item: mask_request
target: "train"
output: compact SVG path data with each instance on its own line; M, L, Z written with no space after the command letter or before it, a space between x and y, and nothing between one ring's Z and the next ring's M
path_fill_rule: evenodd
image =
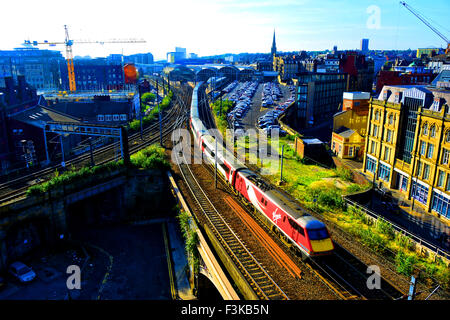
M225 148L221 147L217 155L217 171L232 188L235 193L249 203L261 214L271 227L285 242L299 250L303 257L313 257L333 254L334 249L333 242L325 224L311 215L288 196L278 190L263 180L259 175L250 169ZM198 92L204 82L200 82L194 87L190 110L190 126L196 145L201 149L205 159L214 165L216 160L215 138L211 136L199 116Z

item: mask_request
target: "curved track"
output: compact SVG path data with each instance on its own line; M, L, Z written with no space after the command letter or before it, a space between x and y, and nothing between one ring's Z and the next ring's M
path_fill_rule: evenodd
M365 299L386 299L393 300L400 297L404 294L393 285L381 278L381 288L372 290L367 287L367 278L371 275L366 272L368 267L342 247L335 243L335 254L331 256L312 259L305 261L301 261L297 258L298 262L307 266L323 282L335 292L337 296L344 300ZM215 128L215 122L211 113L207 102L203 99L204 103L199 106L199 114L207 128ZM261 217L248 207L246 203L239 199L240 204L248 208L248 212L262 225L265 227L267 233L271 234L273 238L279 239L271 229L271 226ZM223 185L232 193L233 191L229 185L218 174ZM207 165L209 172L214 176L214 169L211 165ZM291 258L295 259L292 254L297 254L291 251Z
M287 300L288 297L269 275L238 236L232 229L219 212L210 201L198 182L186 161L176 154L177 164L184 180L197 204L207 221L209 226L214 234L252 288L256 293L260 299L271 300Z
M57 164L22 177L0 184L0 203L10 201L24 196L28 188L32 185L46 180L57 170L63 169L61 165ZM192 93L192 88L183 87L185 88L176 89L173 96L177 100L172 102L172 106L167 110L163 111L162 120L163 123L162 130L163 139L167 138L172 132L176 128L180 127L187 118L187 111L186 107ZM159 123L156 121L143 129L143 140L139 131L129 136L128 141L130 154L138 151L152 144L159 142ZM103 164L117 159L116 151L119 147L119 142L114 142L99 148L93 151L94 158L97 165ZM69 167L73 165L76 169L90 164L90 153L85 153L81 155L73 158L66 161L66 166Z

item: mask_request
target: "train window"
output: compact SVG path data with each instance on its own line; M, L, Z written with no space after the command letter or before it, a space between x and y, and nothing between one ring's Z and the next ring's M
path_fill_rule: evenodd
M295 227L298 232L303 236L305 236L304 229L300 226L296 224L296 227Z
M326 228L320 228L318 229L308 229L308 235L311 241L312 240L319 240L329 238L328 233Z
M304 230L304 229L293 220L288 218L289 224L290 222L291 227L301 234L303 236L305 235Z
M263 196L261 199L261 203L265 205L267 205L267 202L264 198Z
M220 165L226 173L227 175L229 173L229 169L225 164L221 163Z

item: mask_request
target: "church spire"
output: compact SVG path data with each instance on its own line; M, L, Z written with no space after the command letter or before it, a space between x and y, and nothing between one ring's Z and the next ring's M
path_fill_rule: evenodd
M272 56L276 55L276 50L277 52L276 47L275 34L275 30L274 28L273 41L271 51Z

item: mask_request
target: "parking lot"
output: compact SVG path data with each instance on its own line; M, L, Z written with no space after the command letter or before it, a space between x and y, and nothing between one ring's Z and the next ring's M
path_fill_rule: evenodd
M223 97L232 100L235 104L234 108L228 115L229 124L235 131L236 136L242 135L245 130L258 128L263 130L267 133L269 129L276 130L280 130L280 133L284 133L277 124L277 119L285 110L290 103L294 100L293 87L287 87L272 83L244 82L246 83L234 83L230 85L233 89Z

